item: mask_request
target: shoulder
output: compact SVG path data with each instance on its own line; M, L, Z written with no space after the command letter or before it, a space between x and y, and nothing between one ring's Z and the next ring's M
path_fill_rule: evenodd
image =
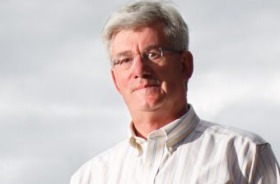
M113 163L115 164L120 160L122 160L118 158L121 157L125 155L124 153L129 149L128 142L128 140L124 140L118 144L113 147L94 157L82 165L74 174L71 178L71 184L73 184L80 183L80 181L87 180L90 178L96 178L101 175L104 175L104 170L107 170ZM79 181L79 182L75 182L75 181Z
M196 126L196 131L197 131L207 136L210 136L217 139L222 139L235 142L237 141L239 142L251 144L256 145L262 145L267 143L262 137L252 132L231 127L227 126L202 120L201 120L197 127Z
M94 157L91 160L87 161L83 166L82 164L82 168L85 167L89 167L89 166L101 164L109 161L111 158L116 156L122 152L125 152L127 150L128 146L128 142L129 141L125 140L121 142L107 150L98 155Z

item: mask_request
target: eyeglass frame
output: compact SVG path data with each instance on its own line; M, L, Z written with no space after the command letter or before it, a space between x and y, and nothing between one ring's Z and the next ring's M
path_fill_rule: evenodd
M128 53L126 52L119 54L118 59L114 59L114 58L111 59L112 65L113 68L119 66L121 69L121 65L125 71L126 70L130 68L135 60L136 57L134 56L140 55L141 59L146 62L159 63L157 62L161 61L164 56L164 51L174 52L180 54L181 54L185 51L174 49L175 48L162 47L152 46L154 47L150 47L142 52L138 54L133 54L129 52L130 53L126 55L123 53ZM158 56L158 58L150 58L153 57L149 54L153 54L150 52L154 49L156 49L161 52L160 53ZM127 65L125 68L124 65L125 63L127 63ZM129 59L129 61L124 61L125 59ZM125 57L122 59L120 58Z

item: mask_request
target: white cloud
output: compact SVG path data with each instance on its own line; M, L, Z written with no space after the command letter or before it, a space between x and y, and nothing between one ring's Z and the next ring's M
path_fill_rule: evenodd
M26 183L35 184L40 183L53 184L67 183L72 173L85 161L126 137L127 127L130 118L122 100L114 88L111 80L109 63L105 49L100 38L102 27L110 13L125 1L96 2L72 0L68 1L37 1L31 0L23 1L0 1L0 34L0 143L1 147L0 174L0 183L7 183L11 184ZM194 55L195 63L194 75L190 82L190 101L202 119L207 119L259 133L271 143L279 160L280 156L277 133L279 126L275 121L279 118L280 90L279 61L280 26L278 22L280 18L279 9L279 1L221 1L215 0L210 3L205 1L195 1L191 2L175 1L189 23L190 29L191 43L190 47ZM99 138L103 137L102 144Z

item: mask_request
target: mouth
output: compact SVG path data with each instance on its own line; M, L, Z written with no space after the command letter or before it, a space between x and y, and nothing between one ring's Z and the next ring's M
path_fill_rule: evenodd
M141 90L144 89L149 88L160 87L160 82L158 81L148 81L144 82L140 82L140 84L134 88L133 87L133 91Z

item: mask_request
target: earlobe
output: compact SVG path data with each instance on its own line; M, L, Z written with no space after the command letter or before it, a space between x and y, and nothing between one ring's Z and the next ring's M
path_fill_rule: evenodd
M116 78L115 74L112 68L111 71L111 76L115 86L118 91L120 92L116 79Z

